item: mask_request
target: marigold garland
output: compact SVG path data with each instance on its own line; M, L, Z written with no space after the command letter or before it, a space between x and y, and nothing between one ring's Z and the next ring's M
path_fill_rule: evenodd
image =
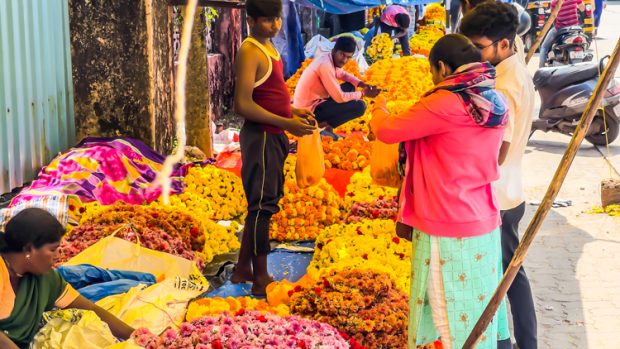
M238 297L240 298L228 297L224 298L218 297L213 298L204 298L193 301L189 304L186 315L186 321L191 321L204 316L212 316L226 313L235 314L241 312L253 310L259 311L263 313L270 313L281 316L285 316L290 315L290 310L287 305L281 304L275 307L270 306L265 300L261 300L249 297Z
M336 168L344 170L359 170L369 165L369 161L372 144L360 135L351 135L349 136L335 141L330 137L323 137L323 149L325 157L325 168Z
M182 201L186 201L187 199L194 200L192 194L196 194L209 202L212 208L212 213L210 218L217 221L222 220L229 220L240 218L247 213L247 203L241 180L238 176L231 172L226 170L220 169L213 165L207 165L203 167L194 167L190 168L185 178L186 186L185 192L178 196ZM197 201L196 204L203 204Z
M55 266L60 266L102 239L112 234L119 238L132 242L138 242L143 246L150 249L171 254L194 261L199 269L202 270L205 264L202 253L191 251L190 246L185 243L178 237L173 237L161 229L148 227L139 224L137 225L121 223L109 225L103 224L91 224L85 223L74 229L73 234L66 235L63 239L58 249L58 254L55 260Z
M419 54L428 57L432 48L439 39L444 36L444 32L440 28L436 26L422 26L417 33L410 38L410 47L412 54Z
M369 133L370 127L369 129L369 124L371 119L371 115L370 110L367 109L366 113L362 116L348 122L334 129L334 133L348 135L352 133L357 132L361 133L365 135Z
M445 27L446 21L446 11L444 7L439 3L434 3L427 6L425 10L424 19L427 24L431 24Z
M382 33L377 35L372 39L371 44L366 50L366 53L370 59L374 62L392 58L394 53L394 43L392 39L388 33Z
M329 324L350 336L363 345L373 349L390 348L405 348L407 344L408 297L406 293L396 288L393 282L388 275L368 270L353 270L332 273L319 281L312 287L299 290L293 293L291 301L291 313Z
M170 199L170 205L165 205L157 201L145 206L133 205L118 203L108 206L103 206L97 203L90 203L83 206L80 224L97 224L113 226L130 223L138 228L145 227L151 227L160 228L174 237L179 237L185 242L208 263L217 255L226 253L239 249L240 245L237 235L238 223L234 222L228 227L218 224L210 219L211 213L206 205L193 204L193 201L182 201L183 195L173 195Z
M395 222L391 220L375 220L365 219L358 223L346 224L338 224L327 227L317 238L315 243L316 249L308 269L308 274L315 279L319 279L334 270L368 269L389 275L395 283L397 287L405 292L409 291L410 273L411 243L405 240L398 238L395 232Z
M317 185L305 189L301 189L297 186L295 176L295 168L296 158L290 155L285 163L284 170L285 176L284 195L279 204L281 211L272 217L271 238L279 241L302 240L314 240L321 230L326 226L340 222L342 217L342 200L335 190L323 177Z
M372 202L362 202L354 203L346 220L346 223L357 223L362 221L365 219L388 219L395 220L398 213L398 197L393 197L387 198L379 197L378 199Z
M428 60L410 56L397 58L387 59L376 62L365 72L365 82L371 85L377 86L382 90L388 101L405 101L411 103L417 102L423 94L433 87L433 84Z
M373 184L373 180L370 174L370 167L366 167L364 170L356 173L352 176L350 182L347 186L347 191L344 198L344 205L347 210L350 210L353 204L363 202L372 202L379 199L393 197L397 195L398 190L394 188L381 186Z

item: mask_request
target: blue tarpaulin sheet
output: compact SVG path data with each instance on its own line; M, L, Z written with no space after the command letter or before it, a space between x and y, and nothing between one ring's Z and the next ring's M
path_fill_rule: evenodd
M268 270L275 280L279 281L286 279L292 282L296 282L306 274L306 270L312 258L313 253L305 252L292 252L287 250L277 249L268 255ZM215 290L208 293L206 297L210 298L217 297L239 297L251 295L251 284L232 284L229 280L220 287ZM300 243L299 246L308 247L312 248L314 243Z
M151 285L157 281L153 274L137 272L114 270L108 270L86 264L74 266L61 266L56 271L83 296L93 302L95 302L110 295L125 293L131 288L140 284Z
M377 0L297 0L296 2L303 6L310 7L314 7L322 10L328 13L335 14L347 14L364 10L368 8L372 8L387 4L387 1ZM430 3L439 2L442 0L394 0L389 3L392 4L409 5L409 6L426 4Z

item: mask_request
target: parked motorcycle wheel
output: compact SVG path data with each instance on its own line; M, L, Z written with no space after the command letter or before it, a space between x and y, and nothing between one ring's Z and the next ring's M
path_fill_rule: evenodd
M586 140L594 145L599 146L605 146L607 142L611 143L619 136L620 126L616 118L609 114L614 112L609 108L605 108L606 116L605 121L600 113L595 117L592 123L591 127L600 125L600 129L604 129L606 124L606 132L601 132L594 134L586 136Z

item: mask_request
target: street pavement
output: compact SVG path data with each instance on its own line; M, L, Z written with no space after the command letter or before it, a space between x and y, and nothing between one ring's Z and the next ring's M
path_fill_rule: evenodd
M539 341L539 348L559 349L570 348L620 348L620 340L617 336L620 331L620 217L588 213L595 206L600 206L600 180L617 177L620 170L620 138L607 147L595 147L584 141L574 161L558 197L572 201L572 206L551 210L530 250L525 263L526 271L531 280L537 308ZM520 228L522 232L526 229L537 207L529 203L542 200L565 150L570 138L559 134L536 132L527 147L524 163L525 188L528 202L526 213ZM620 2L610 2L604 13L598 39L592 47L595 54L601 57L612 52L620 33ZM535 71L538 61L535 57L530 64L530 71Z

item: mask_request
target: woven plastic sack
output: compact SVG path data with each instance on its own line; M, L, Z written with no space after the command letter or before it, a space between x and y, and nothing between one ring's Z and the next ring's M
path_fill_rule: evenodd
M33 349L55 349L59 348L68 349L99 348L105 348L116 343L116 339L112 334L107 324L102 321L93 311L89 311L74 309L68 309L44 313L44 321L47 322L35 337L32 346Z
M160 283L147 287L143 285L135 287L125 294L106 297L95 304L106 310L134 328L147 328L154 333L160 333L169 327L179 326L184 320L189 301L206 291L205 287L182 278L167 279Z
M141 246L139 242L135 244L113 236L108 236L95 243L65 263L65 265L70 265L90 264L101 268L141 272L153 274L159 280L180 277L188 279L208 287L208 283L194 262L180 257L163 252L152 250Z

